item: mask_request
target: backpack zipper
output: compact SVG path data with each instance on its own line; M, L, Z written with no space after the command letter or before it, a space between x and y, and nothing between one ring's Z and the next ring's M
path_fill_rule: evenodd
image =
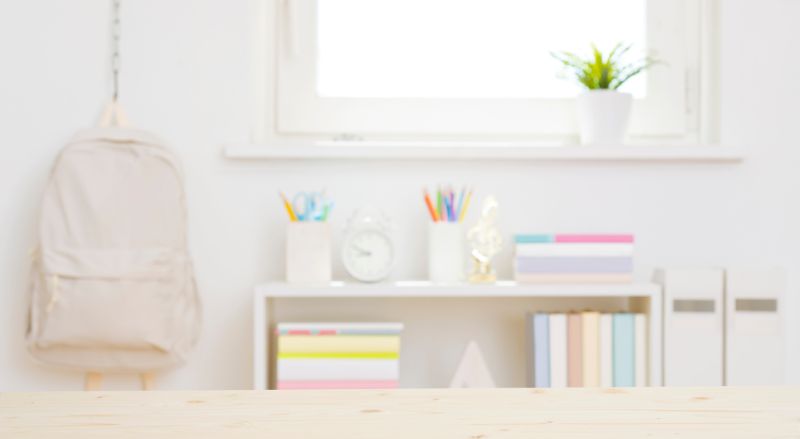
M60 289L59 288L59 274L52 274L51 278L52 282L52 293L49 301L46 308L46 312L49 314L53 309L56 303L58 302Z
M46 313L50 315L56 303L58 302L60 293L60 280L58 274L53 274L50 276L51 282L51 288L47 289L52 291L50 298L46 306ZM33 263L41 262L40 261L41 250L39 244L29 251L29 255ZM44 276L46 283L47 276Z

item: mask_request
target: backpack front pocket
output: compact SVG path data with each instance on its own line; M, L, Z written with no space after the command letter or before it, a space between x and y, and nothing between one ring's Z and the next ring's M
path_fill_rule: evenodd
M106 251L54 252L44 257L44 269L39 283L46 292L40 299L38 316L39 320L36 344L39 348L58 347L143 350L154 349L167 352L171 349L179 319L180 301L187 282L185 270L173 269L178 263L172 252L157 249L137 252Z

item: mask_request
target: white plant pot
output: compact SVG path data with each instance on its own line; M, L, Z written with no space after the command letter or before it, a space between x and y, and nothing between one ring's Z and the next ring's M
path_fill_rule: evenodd
M628 126L632 104L632 94L611 90L589 90L578 96L578 116L581 144L588 145L618 145L623 143Z

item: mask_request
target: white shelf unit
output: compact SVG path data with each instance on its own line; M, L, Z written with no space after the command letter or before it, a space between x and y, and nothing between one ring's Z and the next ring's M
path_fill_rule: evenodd
M649 327L649 385L662 385L662 309L661 286L651 283L623 284L568 284L563 285L521 284L511 281L500 281L494 284L479 285L463 284L437 284L425 281L407 281L395 283L365 284L338 282L316 285L295 285L284 283L270 283L256 286L254 298L254 347L253 354L254 390L264 390L270 387L270 359L275 355L270 350L270 337L276 300L289 300L289 307L292 299L358 300L363 299L442 299L451 300L475 298L504 300L518 298L564 300L576 301L596 299L620 299L625 302L624 309L648 314ZM519 309L521 319L531 309Z

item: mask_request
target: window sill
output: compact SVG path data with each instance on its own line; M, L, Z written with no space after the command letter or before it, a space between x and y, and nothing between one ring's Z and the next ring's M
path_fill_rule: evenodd
M742 151L735 148L709 144L638 144L619 146L585 146L550 144L516 143L411 142L328 141L297 144L276 145L272 144L233 144L224 146L224 156L229 159L282 161L294 160L485 160L579 161L618 162L718 162L737 163L745 159Z

